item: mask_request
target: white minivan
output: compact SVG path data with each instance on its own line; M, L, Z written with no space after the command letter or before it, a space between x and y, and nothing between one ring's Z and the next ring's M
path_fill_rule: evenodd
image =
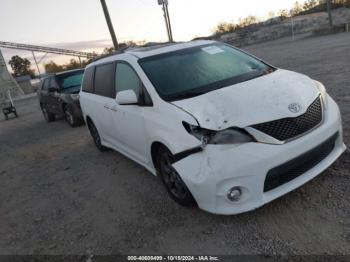
M276 68L243 51L223 43L212 41L194 41L186 43L176 43L130 50L97 60L87 66L84 75L80 99L83 115L97 148L102 151L111 148L120 152L148 169L152 174L160 176L171 198L185 206L197 204L201 209L218 214L237 214L257 208L304 184L319 174L335 161L345 151L342 135L341 119L338 107L321 83L301 74Z

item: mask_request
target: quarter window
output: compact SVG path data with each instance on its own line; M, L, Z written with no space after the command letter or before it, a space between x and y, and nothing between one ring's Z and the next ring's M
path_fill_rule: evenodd
M42 89L44 90L48 90L49 88L49 84L50 78L46 78L43 83L43 85Z
M109 64L105 64L97 66L96 67L94 81L95 94L99 95L112 98L115 98L114 77L114 67L115 67L114 63L107 63Z

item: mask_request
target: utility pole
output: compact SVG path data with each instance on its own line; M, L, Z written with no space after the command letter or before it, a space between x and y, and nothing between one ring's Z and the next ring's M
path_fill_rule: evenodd
M162 10L163 8L165 22L168 36L169 42L173 42L173 39L171 25L169 13L168 6L168 0L158 0L158 4L161 5L162 5Z
M293 16L291 16L291 20L292 34L292 39L294 42L295 38L294 25L294 20Z
M104 14L109 30L112 40L114 47L115 50L118 50L119 48L118 42L116 37L115 33L110 17L109 13L105 0L100 0L103 10Z
M327 4L327 10L328 14L329 26L332 27L333 27L332 12L331 14L332 5L331 0L326 0Z

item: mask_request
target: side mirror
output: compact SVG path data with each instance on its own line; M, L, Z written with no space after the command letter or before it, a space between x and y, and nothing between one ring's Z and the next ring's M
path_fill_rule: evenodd
M119 105L137 105L138 103L138 99L134 91L132 90L125 90L117 93L116 100Z

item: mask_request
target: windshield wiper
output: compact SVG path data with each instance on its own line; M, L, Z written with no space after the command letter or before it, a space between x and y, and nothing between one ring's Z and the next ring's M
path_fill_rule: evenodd
M207 93L207 91L201 90L190 90L188 91L187 91L177 95L174 95L171 100L178 100L183 99L190 98Z

